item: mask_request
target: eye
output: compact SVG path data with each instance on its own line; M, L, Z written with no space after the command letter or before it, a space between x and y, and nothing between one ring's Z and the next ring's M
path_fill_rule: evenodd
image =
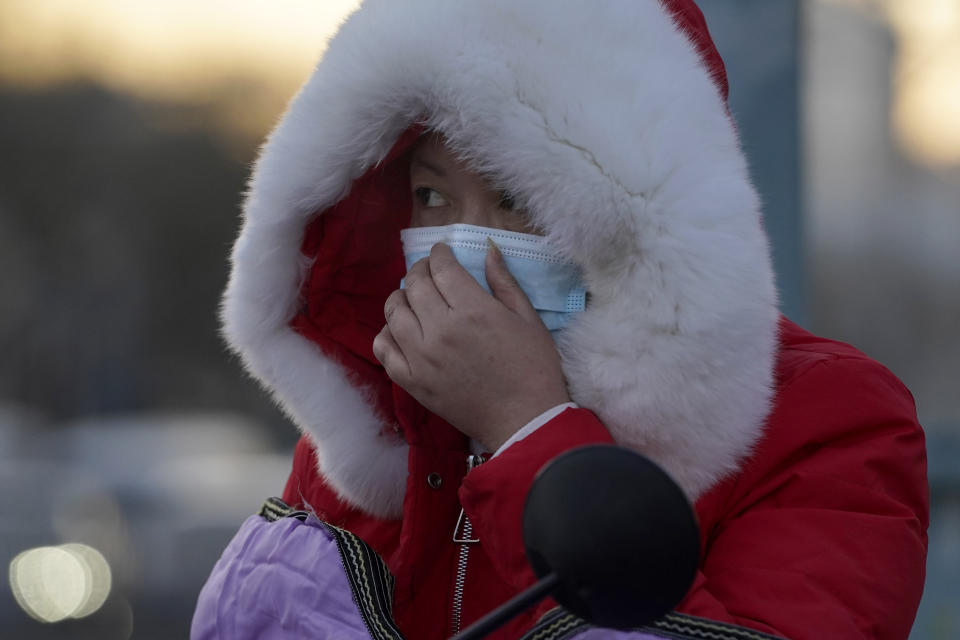
M415 196L420 205L426 207L436 207L445 206L449 204L445 198L437 191L428 187L417 187L414 191Z
M511 211L516 209L516 203L514 197L506 191L501 191L498 206L502 209Z

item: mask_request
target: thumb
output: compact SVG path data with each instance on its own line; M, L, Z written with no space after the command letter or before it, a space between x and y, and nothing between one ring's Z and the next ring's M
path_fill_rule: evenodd
M485 272L486 279L494 297L510 309L528 320L540 322L539 316L528 297L509 270L502 254L492 239L488 235L487 240L490 248L486 255Z

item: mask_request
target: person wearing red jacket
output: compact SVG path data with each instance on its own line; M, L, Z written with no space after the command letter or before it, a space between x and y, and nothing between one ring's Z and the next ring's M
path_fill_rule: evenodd
M608 2L369 0L346 21L261 152L248 193L221 317L227 342L303 432L282 499L360 537L383 559L394 579L392 613L405 637L423 640L448 637L534 582L521 539L522 504L534 476L547 461L581 444L614 443L638 450L669 472L694 504L701 530L701 566L678 612L789 638L907 638L922 591L928 512L924 439L910 393L888 370L848 345L814 336L780 315L760 209L727 107L725 69L693 0L612 0ZM490 637L519 638L556 604L548 599Z

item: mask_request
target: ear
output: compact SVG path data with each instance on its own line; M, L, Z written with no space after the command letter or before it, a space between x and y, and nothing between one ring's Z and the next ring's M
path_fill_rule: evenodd
M532 305L528 297L509 270L502 254L492 239L488 235L487 240L490 247L486 255L485 268L486 279L494 297L514 312L531 321L542 322L538 314Z

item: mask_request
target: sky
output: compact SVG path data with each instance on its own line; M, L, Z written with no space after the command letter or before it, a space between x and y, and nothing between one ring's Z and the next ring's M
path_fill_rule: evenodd
M39 0L0 0L0 67L4 75L24 81L44 82L85 73L119 87L142 91L177 94L198 90L213 77L246 73L283 78L303 77L326 47L326 43L344 17L358 6L358 0L280 0L275 2L232 0L163 0Z
M198 104L213 103L223 117L217 120L230 133L240 132L261 139L320 57L342 20L359 5L359 0L162 0L0 0L0 81L28 87L43 87L77 80L88 81L148 100Z
M289 98L308 75L341 21L358 6L360 0L163 0L0 0L0 79L26 85L46 85L77 77L94 80L111 88L153 99L201 100L217 88L254 78L271 99L264 104L263 96L247 110L256 127ZM891 127L902 148L915 162L932 167L960 165L960 30L960 0L810 0L849 5L889 23L897 42ZM229 121L243 128L242 118Z

